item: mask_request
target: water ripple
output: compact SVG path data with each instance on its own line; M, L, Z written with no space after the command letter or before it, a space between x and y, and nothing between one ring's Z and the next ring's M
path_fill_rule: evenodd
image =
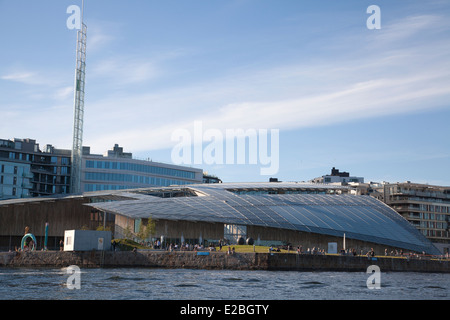
M406 273L399 272L382 274L380 291L367 289L366 281L368 276L365 272L294 272L207 270L124 268L103 269L99 268L85 269L80 273L81 289L71 289L66 285L69 275L62 269L13 269L3 268L0 273L0 300L19 299L91 300L96 299L152 300L191 299L270 299L274 300L329 299L384 299L419 299L449 299L450 274Z

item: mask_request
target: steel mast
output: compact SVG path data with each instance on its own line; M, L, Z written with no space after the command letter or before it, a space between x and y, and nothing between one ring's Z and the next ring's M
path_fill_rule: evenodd
M87 27L83 21L83 13L84 1L82 1L81 16L81 27L77 34L76 59L75 81L74 86L74 112L73 135L72 157L71 162L72 165L71 174L70 193L76 194L81 193L81 177L82 155L83 131L84 106L85 84L86 40Z

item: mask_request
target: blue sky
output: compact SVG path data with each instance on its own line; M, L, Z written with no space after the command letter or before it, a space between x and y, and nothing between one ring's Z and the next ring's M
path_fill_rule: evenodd
M176 130L183 129L194 133L194 121L201 121L204 128L224 132L228 129L279 129L279 171L273 175L284 181L304 181L329 173L332 167L364 177L366 181L409 181L450 186L450 105L450 3L446 1L333 1L265 0L127 1L85 0L84 22L88 25L85 113L83 142L95 153L103 153L117 143L138 158L170 163L175 142L170 138ZM81 5L81 0L62 1L0 0L0 138L33 138L42 146L49 144L69 150L72 142L73 94L76 31L67 29L67 7L73 4ZM269 177L260 174L261 164L206 164L196 165L228 182L249 181L268 181ZM374 4L381 9L381 29L370 30L366 27L367 7Z

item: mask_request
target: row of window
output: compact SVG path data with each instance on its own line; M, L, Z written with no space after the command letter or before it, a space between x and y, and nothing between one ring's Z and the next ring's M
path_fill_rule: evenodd
M125 170L139 172L164 175L184 178L191 179L195 179L195 172L175 169L159 167L146 164L131 163L127 162L110 161L90 160L86 160L86 168L106 169L121 170Z
M14 176L6 176L0 175L0 185L15 185L13 186L19 185L23 188L30 189L32 188L32 186L28 179L21 179Z
M410 212L409 215L410 218L423 219L427 220L431 220L446 221L447 219L450 220L448 216L449 215L441 214L428 213L416 212Z
M137 175L120 173L96 172L85 172L85 180L94 181L107 181L126 182L139 184L164 186L168 186L174 184L178 185L182 184L186 184L191 183L183 180L154 177Z
M5 151L3 151L3 157L7 156L8 159L13 160L18 160L35 162L49 164L58 164L58 157L54 156L41 156L32 154L16 152L10 152L6 154L5 155ZM61 157L60 165L64 165L69 166L70 164L70 158L68 157Z
M429 237L447 238L449 238L450 237L450 233L449 231L439 230L432 230L422 229L421 231L424 236Z
M448 224L447 222L443 222L425 221L411 221L413 222L412 224L417 227L435 229L446 229L448 228Z
M406 208L404 209L412 209L416 210L427 211L445 213L450 213L450 204L443 205L439 205L419 204L410 204L408 205L399 205L401 206L396 205L394 206L400 209Z
M32 169L33 171L37 171L44 172L48 174L53 174L57 175L58 173L58 168L60 168L59 173L59 174L64 175L70 175L70 167L68 167L62 166L64 167L50 166L32 165Z
M443 199L443 197L448 197L447 195L443 196L444 195L434 195L436 196L431 195L428 197L411 196L405 195L393 195L395 196L390 196L392 202L393 201L404 201L402 200L411 201L431 202L444 202L448 203L449 199L450 198Z
M113 190L117 190L132 189L137 187L135 186L125 185L103 184L97 184L85 183L84 186L84 191L87 192L98 191ZM159 184L157 183L153 183L153 185L163 186L178 185L183 185L190 184L189 182L169 179L160 178L156 178L155 182L159 182Z
M4 164L0 164L0 173L10 174L19 175L26 175L30 174L29 170L30 170L28 166L24 166L22 165L20 166Z
M349 179L343 178L341 182L359 182L363 183L362 179L358 178L347 178ZM330 183L332 182L330 177L325 177L324 180L325 183Z
M29 195L29 190L24 188L11 187L7 186L0 186L0 199L7 199L11 197L28 197Z

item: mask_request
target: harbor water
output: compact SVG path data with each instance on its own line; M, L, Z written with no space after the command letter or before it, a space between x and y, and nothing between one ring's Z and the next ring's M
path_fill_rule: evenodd
M311 272L289 271L252 271L218 270L133 268L92 268L80 269L76 272L67 268L0 268L0 300L254 300L393 300L448 300L450 296L450 273L380 272L379 287L370 289L367 282L370 274L363 272Z

